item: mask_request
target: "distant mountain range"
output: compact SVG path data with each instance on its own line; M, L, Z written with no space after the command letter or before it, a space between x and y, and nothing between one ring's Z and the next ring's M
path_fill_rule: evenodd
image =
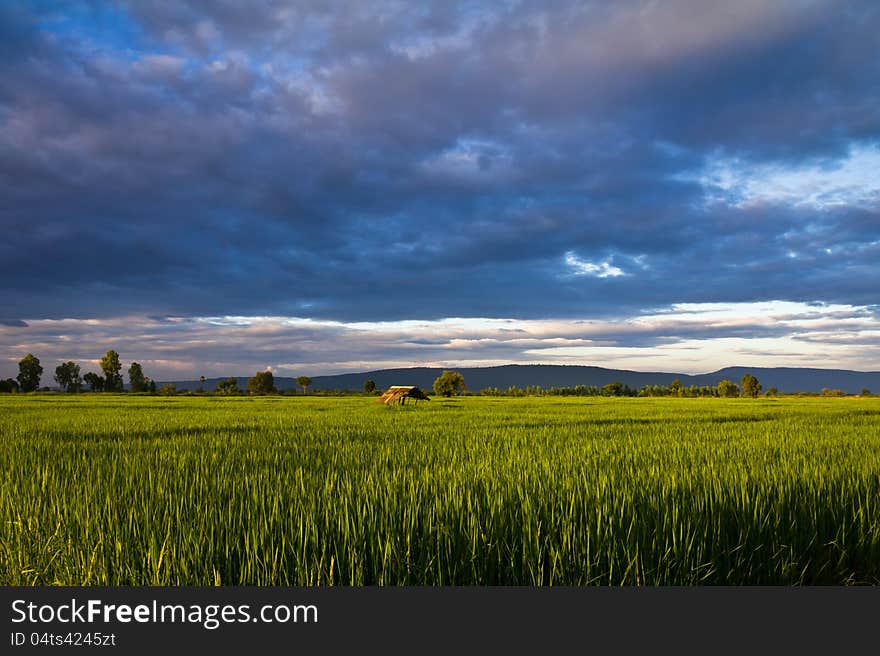
M537 385L545 388L582 385L600 386L614 382L620 382L636 389L646 385L668 385L677 377L684 386L714 385L726 378L738 383L745 373L751 373L757 377L765 390L774 387L784 392L818 392L825 388L842 390L848 393L857 393L866 388L880 394L880 371L870 372L831 369L799 368L727 367L711 373L694 375L669 372L644 372L571 365L505 365L493 367L445 367L462 373L469 390L476 391L489 387L505 389L511 386L524 387ZM391 385L413 385L430 390L434 381L445 368L416 367L322 376L314 376L310 390L362 390L365 380L372 379L378 388L383 389ZM280 389L298 389L294 378L275 377L276 386ZM164 381L174 383L179 390L197 390L200 386L199 381ZM204 385L204 390L213 390L220 378L209 378ZM246 389L248 377L237 377L239 388Z

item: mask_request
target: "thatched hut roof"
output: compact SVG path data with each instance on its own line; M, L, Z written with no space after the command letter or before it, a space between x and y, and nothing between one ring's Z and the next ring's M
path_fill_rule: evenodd
M418 400L430 400L426 394L416 386L405 386L395 385L389 387L377 401L390 405L395 402L405 403L407 398Z

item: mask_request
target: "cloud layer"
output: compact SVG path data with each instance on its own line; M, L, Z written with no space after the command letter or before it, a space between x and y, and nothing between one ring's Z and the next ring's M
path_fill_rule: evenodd
M489 317L525 322L594 320L614 325L663 312L676 304L792 302L877 309L880 274L880 56L880 9L875 2L702 2L529 3L263 2L256 6L186 0L170 3L11 3L0 9L0 330L6 362L41 344L55 353L64 333L41 333L51 320L92 320L152 334L150 316L175 316L193 331L203 317L303 317L325 325ZM142 341L138 353L189 347L189 361L206 368L240 346L196 332L175 332L175 343ZM340 363L362 356L326 353L323 341L271 361ZM468 352L475 362L520 357L487 345ZM418 364L442 356L423 343L411 359ZM366 350L363 358L399 362L397 353Z
M0 366L0 373L13 370L20 354L33 349L47 365L72 359L97 372L99 358L109 347L118 350L126 365L137 359L149 376L167 379L246 374L267 368L286 376L413 366L489 366L510 363L600 364L617 368L703 373L735 363L746 366L793 366L821 363L825 367L880 370L880 318L867 307L816 305L786 302L747 304L680 304L666 311L630 319L604 320L534 320L457 318L434 321L350 322L278 317L128 317L100 320L36 320L26 328L0 330L0 352L11 354ZM45 382L52 378L48 368Z

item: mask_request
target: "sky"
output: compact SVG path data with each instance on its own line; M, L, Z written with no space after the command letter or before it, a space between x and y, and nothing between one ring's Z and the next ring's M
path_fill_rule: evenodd
M25 2L0 3L0 377L16 376L18 360L31 351L43 363L45 385L58 362L74 360L90 371L110 347L158 380L235 375L270 369L278 375L312 375L403 366L472 366L517 363L585 364L647 371L706 372L725 366L814 366L880 371L880 3L810 0L547 2L307 2L200 0Z

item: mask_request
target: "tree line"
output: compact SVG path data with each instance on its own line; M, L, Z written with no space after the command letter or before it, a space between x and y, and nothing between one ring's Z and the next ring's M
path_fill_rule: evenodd
M64 362L56 367L54 379L60 389L71 394L86 391L116 393L125 391L121 360L117 351L110 349L101 359L99 365L101 373L88 372L83 375L80 365L73 361ZM19 363L19 373L17 377L0 380L0 393L33 392L41 389L40 384L44 371L39 359L29 352ZM134 393L146 393L170 395L177 393L176 386L170 382L158 387L155 380L146 376L140 363L132 362L128 369L129 390ZM251 394L264 394L277 393L272 371L262 371L247 380L247 392ZM214 392L225 395L244 393L238 387L237 378L233 377L218 382ZM296 381L306 394L313 380L307 376L299 376ZM199 392L204 392L205 377L201 375Z
M757 398L763 389L757 378L751 374L745 374L738 385L727 378L712 386L684 386L679 379L674 379L668 386L658 385L646 385L639 388L633 388L626 384L617 381L600 386L592 385L581 385L544 388L540 386L528 386L524 388L513 386L506 389L491 387L482 389L479 395L494 396L594 396L617 397L678 397L691 398L708 397L721 398L746 397ZM779 393L776 388L769 388L764 395L773 396Z
M522 388L513 385L505 389L494 387L483 388L476 394L484 396L568 396L722 398L748 397L757 398L764 388L753 374L745 373L738 384L726 378L713 386L685 386L676 378L668 385L646 385L637 389L617 381L600 386L584 385L553 387L529 386ZM54 379L62 390L73 394L83 391L86 385L93 392L124 392L122 365L118 353L111 349L99 361L101 373L88 372L81 376L81 367L71 360L56 366ZM217 383L213 392L220 395L237 395L241 394L262 395L280 393L275 384L274 374L270 371L260 371L248 379L246 389L240 389L236 377L222 379ZM0 380L0 393L38 391L43 370L39 359L29 353L19 363L19 375L14 379ZM171 395L177 393L175 385L168 382L157 389L156 381L146 376L140 364L133 361L127 370L130 392ZM468 393L462 373L446 369L433 383L433 394L446 397ZM307 376L298 376L296 382L306 395L313 380ZM370 395L378 393L375 382L371 379L364 382L363 392ZM844 391L823 389L821 396L845 396ZM763 392L765 397L779 395L777 388L772 387ZM200 376L199 392L204 393L205 376ZM870 390L863 389L860 396L871 396Z
M71 393L80 393L86 384L91 392L124 392L124 384L121 372L122 366L118 352L109 349L100 362L101 375L90 371L81 376L81 367L73 361L63 362L55 370L55 381L62 390ZM263 395L280 393L275 384L274 374L270 371L260 371L248 379L246 390L240 390L237 377L224 378L217 382L213 393L221 395L237 395L245 393L253 395ZM0 392L32 392L40 389L40 381L44 370L38 358L29 352L19 363L19 373L16 379L0 380ZM156 381L145 376L142 366L134 361L128 369L130 391L136 393L158 393L168 395L177 393L175 385L168 382L158 389ZM444 371L434 382L433 386L435 394L446 397L467 392L462 373L454 371ZM307 376L298 376L295 383L307 394L313 380ZM367 380L364 384L364 393L372 395L378 392L374 380ZM204 393L205 377L201 375L199 392Z
M73 361L63 362L55 368L54 380L62 390L71 393L83 392L85 385L93 392L124 392L124 383L122 373L122 366L118 352L111 349L101 358L99 365L102 375L94 372L88 372L83 375L80 365ZM44 370L39 359L29 352L19 363L19 374L15 379L9 378L0 382L0 392L32 392L40 389L40 383ZM141 365L133 361L127 371L131 392L156 392L156 382L145 376Z

